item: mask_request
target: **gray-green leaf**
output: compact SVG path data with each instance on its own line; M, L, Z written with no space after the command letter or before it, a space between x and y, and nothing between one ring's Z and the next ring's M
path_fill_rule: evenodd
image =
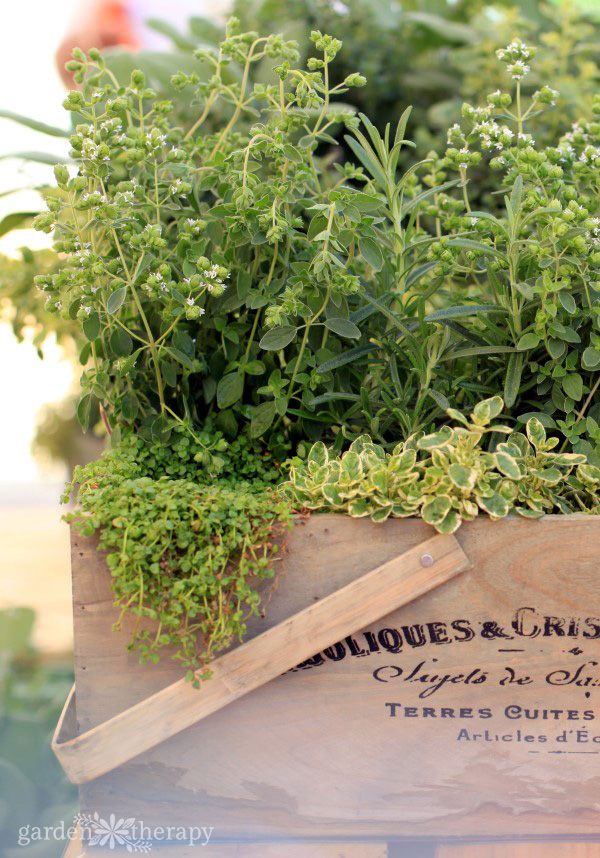
M291 343L296 335L297 328L293 326L287 325L273 328L266 332L260 341L260 347L265 350L278 350L284 348Z
M127 286L123 286L110 295L107 302L107 312L112 315L116 313L124 303L127 291Z
M361 335L360 330L357 325L347 319L336 317L325 320L324 326L341 337L359 339Z

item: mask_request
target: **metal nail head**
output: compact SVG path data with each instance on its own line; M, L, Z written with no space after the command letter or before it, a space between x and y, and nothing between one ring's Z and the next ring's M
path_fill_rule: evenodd
M434 560L431 554L425 554L421 556L420 561L422 566L425 567L430 567L434 564Z

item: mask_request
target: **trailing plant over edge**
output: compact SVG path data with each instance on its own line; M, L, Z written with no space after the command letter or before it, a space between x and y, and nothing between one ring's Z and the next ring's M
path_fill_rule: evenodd
M78 483L77 511L66 516L86 536L99 532L99 547L106 551L116 606L121 609L117 629L127 613L136 617L129 648L138 651L142 661L157 662L164 648L188 670L187 677L196 683L209 675L202 669L213 655L244 635L247 618L257 613L265 590L264 582L275 575L279 535L291 521L290 506L274 487L281 476L276 458L244 436L228 445L219 432L205 432L198 443L178 428L168 444L148 443L131 435L97 461L75 470L74 483ZM70 484L63 500L67 501L74 484Z

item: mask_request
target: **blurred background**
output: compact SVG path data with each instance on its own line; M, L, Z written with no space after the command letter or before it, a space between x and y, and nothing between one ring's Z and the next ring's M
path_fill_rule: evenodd
M0 34L0 372L2 395L0 413L0 819L0 857L51 855L48 842L16 849L6 834L20 815L27 824L49 824L72 813L76 793L65 783L47 745L71 680L72 643L68 530L61 520L60 493L74 466L99 456L103 445L101 425L83 435L75 418L76 389L80 372L75 327L44 312L43 299L33 285L33 276L60 264L49 235L31 230L31 218L44 208L43 187L53 183L52 164L69 160L69 115L61 106L68 83L59 71L73 46L105 48L114 72L127 74L139 65L162 97L174 98L183 123L190 120L190 108L170 85L171 73L195 68L192 50L217 43L227 11L234 6L244 29L283 32L307 51L310 29L320 29L344 40L344 49L336 65L339 78L358 70L368 78L367 86L348 93L379 127L396 120L408 104L415 105L409 130L422 157L432 148L444 152L447 127L459 118L462 101L480 102L503 81L493 52L516 36L540 47L531 81L533 87L548 83L565 97L540 133L560 135L577 116L585 116L600 81L600 0L394 0L173 0L24 0L2 6Z

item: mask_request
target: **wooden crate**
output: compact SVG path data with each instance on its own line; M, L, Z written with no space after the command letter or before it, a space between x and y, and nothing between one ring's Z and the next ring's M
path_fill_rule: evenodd
M155 748L80 788L84 811L131 817L154 826L212 826L215 840L302 838L326 840L470 837L569 839L600 837L600 815L597 797L600 780L600 520L578 515L495 522L483 518L461 528L456 535L474 568L346 639ZM157 666L142 666L125 649L129 629L115 635L110 630L115 617L107 568L93 541L74 535L72 547L78 730L87 731L179 678L180 668L165 659ZM317 514L288 534L278 587L269 602L266 619L252 620L250 636L256 635L432 535L430 527L413 519L381 523Z

